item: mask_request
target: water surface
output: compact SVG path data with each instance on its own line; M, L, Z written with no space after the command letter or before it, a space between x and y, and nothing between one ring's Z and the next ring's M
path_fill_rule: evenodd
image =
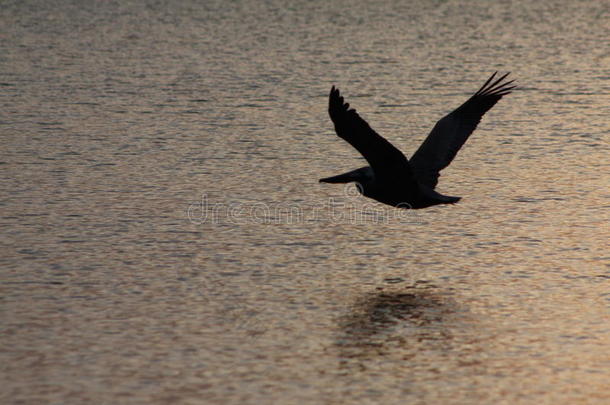
M0 13L1 245L1 397L3 403L388 403L554 403L609 403L610 389L609 121L610 101L609 6L597 1L512 2L508 4L480 1L272 2L5 2ZM334 83L372 126L410 156L437 120L466 100L495 70L512 72L521 88L500 101L487 115L452 165L442 173L439 191L464 197L459 204L400 214L356 195L353 189L319 184L317 179L361 166L364 162L351 147L335 136L326 112L328 91Z

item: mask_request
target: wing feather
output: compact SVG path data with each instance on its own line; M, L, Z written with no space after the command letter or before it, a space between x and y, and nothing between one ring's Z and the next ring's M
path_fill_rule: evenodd
M344 102L344 98L340 95L340 91L333 86L330 92L329 101L329 114L335 128L337 135L349 143L365 158L373 170L378 181L414 181L408 161L404 154L372 129L366 121L359 116L355 109L350 109L349 104Z
M475 94L458 108L438 121L428 136L414 154L410 161L415 177L420 183L434 189L438 182L439 172L449 165L470 135L476 128L484 114L489 110L505 95L510 93L515 86L511 86L514 80L503 82L509 72L494 81L497 74L496 71Z

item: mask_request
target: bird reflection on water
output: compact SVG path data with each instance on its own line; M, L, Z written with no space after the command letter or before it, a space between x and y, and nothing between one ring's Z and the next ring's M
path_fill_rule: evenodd
M388 287L364 294L354 303L349 312L339 320L340 334L336 342L342 364L348 363L352 360L365 360L384 355L395 349L412 346L410 342L425 342L430 347L436 346L434 342L443 345L452 338L450 331L444 324L444 319L456 311L456 304L434 285L423 281L418 281L412 286L400 288Z

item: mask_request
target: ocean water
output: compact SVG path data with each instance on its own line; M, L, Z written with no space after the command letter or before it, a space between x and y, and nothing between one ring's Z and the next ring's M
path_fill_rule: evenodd
M473 404L607 404L610 400L610 48L610 5L601 1L494 2L482 1L243 1L154 1L4 1L0 13L1 234L0 239L0 401L4 404L225 404L296 403ZM317 183L319 179L364 165L361 156L335 135L326 111L328 91L335 84L371 126L410 156L438 119L460 105L495 71L509 71L520 87L494 106L439 181L439 192L464 197L457 205L402 212L358 196L353 187Z

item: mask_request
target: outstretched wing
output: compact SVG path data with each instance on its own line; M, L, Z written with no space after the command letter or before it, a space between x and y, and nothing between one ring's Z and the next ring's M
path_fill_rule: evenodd
M470 135L474 131L484 114L489 110L505 95L510 93L515 86L510 86L513 80L502 83L509 73L493 81L497 73L496 71L480 89L471 98L458 108L438 121L428 136L411 158L410 163L418 182L434 189L437 184L440 171L449 165Z
M340 94L339 90L333 86L330 92L329 101L329 115L334 124L337 135L349 143L365 158L373 170L376 178L380 181L398 182L406 180L413 181L412 173L407 158L395 147L371 128L366 121L362 119L354 109L350 109L348 103L344 103L344 99Z

